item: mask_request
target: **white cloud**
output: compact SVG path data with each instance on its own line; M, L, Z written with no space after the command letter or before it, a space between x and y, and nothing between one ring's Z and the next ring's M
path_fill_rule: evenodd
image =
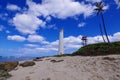
M65 53L66 51L70 53L71 51L75 51L77 49L81 47L81 36L76 37L72 36L71 36L64 38L64 41ZM53 51L56 52L58 51L59 41L60 40L56 40L56 41L51 42L47 45L43 47L46 49L51 50L52 47L53 49ZM48 52L49 52L49 51L48 50Z
M87 0L85 1L94 3L102 1L103 0Z
M8 36L7 39L10 40L21 42L26 41L33 43L37 42L38 43L42 43L40 44L45 45L49 44L49 42L45 40L46 39L42 36L38 35L34 34L36 35L28 35L28 37L26 38L22 36L18 35ZM35 45L33 44L26 44L25 46L33 47L34 46L35 48Z
M35 16L28 14L16 14L14 18L13 19L13 23L17 30L21 32L21 33L28 34L35 34L37 29L39 29L39 27L44 27L45 23L41 20Z
M49 15L47 18L46 16L46 21L51 21L51 17Z
M0 19L5 20L9 19L8 18L8 14L6 13L2 14L0 14Z
M45 41L45 40L40 43L44 44L49 44L49 41Z
M39 47L39 45L33 44L25 44L26 47L33 48Z
M51 25L47 25L47 29L51 29L51 28L55 30L57 30L58 29L55 24Z
M6 8L9 10L13 11L20 10L22 9L16 5L12 4L8 4Z
M52 48L48 47L50 48L46 48L42 47L44 48L36 48L36 50L39 50L41 52L46 52L55 51L59 50L56 48Z
M107 10L109 7L109 5L105 5L103 8L103 10Z
M46 39L42 36L38 35L29 35L27 39L29 42L38 42L44 44L48 44L50 43L44 40Z
M34 54L34 53L38 54L41 53L39 54L44 53L46 56L46 53L53 54L57 53L56 54L58 53L59 40L56 40L52 42L47 43L49 44L40 45L36 44L38 45L34 44L25 44L25 47L17 50L19 54L20 53L21 55L21 53L24 54L22 53L29 54ZM80 36L69 36L64 38L64 47L65 53L71 53L75 51L81 47L82 47L82 39L81 41L82 35L78 35ZM103 42L102 36L98 35L99 36L94 36L92 37L88 36L87 39L88 39L87 44L91 44ZM111 42L120 41L120 32L118 32L112 35L109 35L109 38ZM38 40L44 41L44 38L42 38ZM105 38L105 35L104 36Z
M43 15L45 17L50 15L57 18L64 19L68 17L74 17L74 16L83 14L85 18L86 17L92 15L92 14L94 10L93 8L94 8L92 5L88 4L84 4L84 2L79 3L79 2L74 1L76 0L43 0L42 3L43 4L38 4L34 2L30 1L32 0L27 0L27 3L29 7L29 11L32 15L33 14L37 16L39 16ZM58 4L59 2L59 6Z
M82 22L78 24L78 27L83 27L87 24L84 22Z
M117 5L118 5L117 9L119 9L120 7L120 1L118 0L114 0Z
M45 40L44 37L37 35L29 35L27 40L31 42L40 42Z
M71 47L68 45L76 45L81 44L81 35L76 37L74 36L70 36L66 38L64 38L64 41L65 47Z
M93 5L89 3L87 4L82 1L83 2L78 2L74 0L42 0L42 3L36 3L31 0L27 0L26 5L28 5L28 9L19 14L17 13L13 19L13 24L19 32L23 33L24 34L35 34L36 32L40 27L45 28L46 23L52 20L52 17L60 19L65 19L69 17L73 17L74 18L79 15L83 15L84 17L88 17L92 15L94 12L94 7ZM44 21L41 19L37 17L44 17L45 19L45 21ZM57 28L53 27L51 28L55 28L55 29ZM58 4L59 2L59 6Z
M27 40L31 42L40 42L44 40L44 37L37 35L29 35Z
M75 51L81 47L82 47L82 39L81 41L82 35L80 35L78 36L74 37L76 36L69 36L64 38L64 42L65 52L70 53L74 52ZM91 44L103 42L102 36L100 35L92 37L90 37L88 35L87 40L88 38L87 44ZM109 38L111 42L120 41L120 32L118 32L114 34L112 35L114 36L110 35L109 34ZM55 40L57 41L54 41L50 43L43 48L47 48L45 49L49 48L56 48L56 50L58 50L59 42L59 40ZM105 38L105 35L104 36Z
M6 30L6 33L10 33L10 31L8 30Z
M88 41L87 44L91 44L103 42L102 36L98 35L98 36L91 37L87 37ZM104 37L105 37L105 36L104 35Z
M18 35L13 35L15 36L8 36L7 38L8 40L12 40L20 42L22 42L26 40L26 38Z
M22 52L23 55L28 54L35 54L33 55L38 54L42 54L47 55L44 53L48 53L48 51L50 55L51 53L54 54L54 53L51 52L56 52L58 50L55 48L46 48L42 47L36 48L38 47L35 48L22 48L18 49L18 53L21 54Z
M118 32L114 34L113 35L111 39L111 41L114 41L112 42L116 41L120 41L120 32Z

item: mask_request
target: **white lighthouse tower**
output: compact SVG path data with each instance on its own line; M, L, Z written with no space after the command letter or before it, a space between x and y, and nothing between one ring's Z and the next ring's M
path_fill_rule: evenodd
M59 55L65 54L64 53L64 46L63 41L63 37L64 33L63 35L63 29L60 29L59 38Z

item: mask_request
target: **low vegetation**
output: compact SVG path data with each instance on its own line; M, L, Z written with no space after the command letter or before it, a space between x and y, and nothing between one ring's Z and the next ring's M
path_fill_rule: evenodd
M32 60L34 61L44 61L42 59L45 57L37 57Z
M77 51L72 54L72 55L76 55L87 56L92 56L105 55L118 54L120 54L120 42L115 42L113 43L109 43L111 44L105 43L91 44L83 47L81 48Z

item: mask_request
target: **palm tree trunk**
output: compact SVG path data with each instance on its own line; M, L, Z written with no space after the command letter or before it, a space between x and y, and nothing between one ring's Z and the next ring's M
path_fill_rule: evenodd
M107 32L105 24L104 17L101 11L101 15L103 26L106 38L107 38L108 43L110 43Z
M101 24L99 25L100 31L100 32L102 36L104 43L106 43L105 39L104 38L102 28Z

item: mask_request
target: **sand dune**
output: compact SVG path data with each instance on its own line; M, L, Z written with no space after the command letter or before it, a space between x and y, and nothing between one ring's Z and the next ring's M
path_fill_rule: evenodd
M110 56L106 56L90 57L83 57L79 56L69 57L71 56L63 57L53 57L43 58L43 61L36 61L36 65L28 67L21 67L19 66L17 70L14 70L9 73L13 76L7 80L120 80L120 55L108 55ZM59 62L51 62L51 60L55 60Z

